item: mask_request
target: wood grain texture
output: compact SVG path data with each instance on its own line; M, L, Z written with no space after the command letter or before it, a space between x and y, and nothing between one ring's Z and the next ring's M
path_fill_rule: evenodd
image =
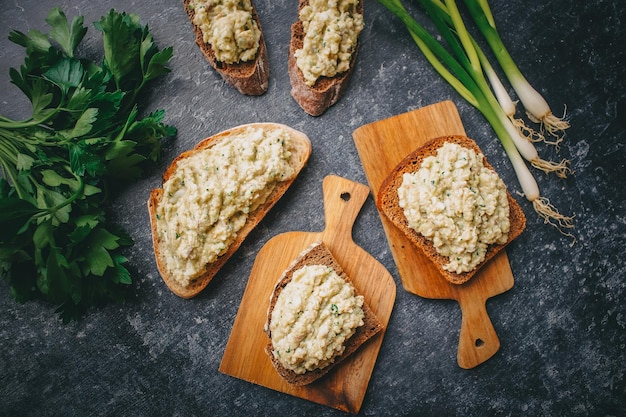
M323 241L331 251L385 328L388 324L395 300L396 288L393 278L383 265L352 240L352 227L369 193L369 188L365 185L335 176L327 176L323 182L324 208L326 219L326 226L322 232L289 232L278 235L269 240L257 254L219 369L222 373L347 412L356 413L360 410L384 335L384 330L371 339L330 373L315 383L305 386L294 386L283 380L277 373L263 349L269 340L263 330L270 298L274 285L293 260L314 242Z
M403 285L406 291L425 298L436 299L452 299L458 302L462 311L462 319L457 358L458 365L463 368L472 368L486 361L498 351L500 342L486 310L486 300L513 287L514 281L506 252L502 251L483 267L470 281L461 285L451 284L443 278L428 258L405 237L383 214L379 212ZM376 195L383 181L400 161L407 155L431 139L448 135L465 135L465 130L455 105L450 101L445 101L369 124L360 127L353 132L353 138L373 194Z

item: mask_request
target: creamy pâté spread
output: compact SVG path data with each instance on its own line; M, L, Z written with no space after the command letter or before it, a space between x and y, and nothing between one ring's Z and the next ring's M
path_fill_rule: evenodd
M358 36L364 26L362 14L356 13L357 0L310 0L308 5L302 8L299 14L299 18L302 22L305 35L303 41L303 47L294 53L298 68L302 71L306 85L313 86L320 76L332 77L348 70L353 52L356 48Z
M457 144L446 142L438 151L436 155L426 157L416 172L404 174L402 183L398 190L399 205L403 208L409 226L432 242L438 253L449 258L449 263L444 266L445 270L458 273L472 271L484 258L489 244L502 244L506 243L510 226L508 200L504 183L494 171L484 166L483 161L484 156Z
M258 50L261 33L252 15L252 6L250 0L191 0L190 6L194 11L193 23L201 29L204 42L210 44L218 61L230 64L254 59Z
M355 294L354 287L337 274L332 268L322 265L307 265L293 272L292 279L280 292L271 315L270 328L273 349L272 353L282 365L298 374L324 367L332 363L335 357L345 350L345 341L353 335L358 327L363 325L363 296Z
M170 177L163 185L163 198L156 210L158 236L162 243L162 252L166 268L170 276L183 286L187 286L192 280L202 274L206 265L213 262L228 249L237 236L238 231L245 225L248 215L265 202L274 189L277 183L291 178L296 174L290 163L290 136L282 129L269 130L249 127L241 133L223 138L213 146L181 159Z

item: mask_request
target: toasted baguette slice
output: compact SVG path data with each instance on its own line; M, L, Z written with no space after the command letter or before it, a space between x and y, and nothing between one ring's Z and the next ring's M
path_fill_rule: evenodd
M399 205L397 191L402 183L403 174L417 171L425 158L436 154L439 148L446 142L451 142L473 150L477 153L482 153L477 144L471 139L464 136L447 136L434 139L417 149L402 160L382 183L377 196L377 205L380 211L416 246L431 260L445 279L454 284L461 284L467 282L486 263L524 230L526 223L526 219L523 212L518 204L507 190L509 206L510 229L507 242L501 245L489 245L485 259L471 271L458 274L443 269L444 265L448 263L448 258L439 254L429 240L409 226L403 210ZM483 164L493 171L493 168L484 157Z
M345 342L345 348L342 354L336 357L331 364L323 368L307 372L303 374L298 374L291 370L286 368L277 360L272 352L273 348L270 329L271 317L279 295L282 290L292 279L294 272L306 265L325 265L333 268L338 275L348 282L352 282L328 248L321 242L316 242L300 254L298 258L293 261L277 282L271 295L264 329L270 340L264 349L278 373L284 380L291 384L300 386L309 384L319 379L335 368L344 360L371 338L382 330L383 326L369 306L364 302L362 308L364 312L363 325L357 328L356 332ZM355 295L359 295L356 288Z
M164 281L171 291L182 298L189 298L193 297L203 290L220 269L236 251L247 236L263 218L291 185L305 165L311 153L311 144L309 138L303 133L284 125L275 123L256 123L243 125L227 130L205 139L197 144L193 149L182 153L175 159L165 172L163 176L164 183L175 172L178 162L194 153L211 147L222 139L244 131L250 126L269 130L282 129L288 132L291 138L291 156L290 165L294 167L295 174L291 179L279 183L263 204L249 214L246 223L239 231L235 240L224 254L217 258L215 262L206 265L204 273L193 281L187 286L183 286L169 276L165 267L164 256L162 252L162 245L157 233L156 210L162 200L163 194L163 188L152 189L147 203L149 212L152 232L153 244L157 266Z
M261 95L267 91L269 80L269 63L267 50L260 20L255 7L252 1L252 15L258 26L261 33L258 50L254 60L230 64L218 61L210 44L204 42L201 29L193 23L194 17L194 12L190 5L190 0L183 0L183 4L194 30L196 43L209 63L221 76L225 81L234 87L241 93L247 95Z
M317 116L323 114L326 110L337 102L345 92L348 86L356 61L360 42L357 40L351 59L349 69L346 71L333 77L320 77L313 86L308 86L305 82L302 71L298 68L294 54L297 50L302 48L305 35L302 22L299 18L292 24L288 58L288 72L291 84L291 95L304 111L310 115ZM308 0L299 0L298 15L301 9L308 4ZM357 8L357 13L363 13L363 0L360 0Z

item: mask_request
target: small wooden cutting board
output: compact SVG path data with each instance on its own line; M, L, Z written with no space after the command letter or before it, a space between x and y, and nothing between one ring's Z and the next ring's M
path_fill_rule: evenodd
M321 232L289 232L278 235L269 240L257 254L219 369L223 373L266 387L351 413L356 413L360 410L384 335L384 330L376 335L323 378L307 386L295 386L288 383L278 375L264 349L268 342L268 337L263 330L266 320L270 297L275 284L292 262L313 243L320 241L325 243L384 327L388 324L395 300L396 286L393 278L383 265L352 240L352 229L356 218L369 194L369 188L365 185L335 176L327 176L323 182L324 209L326 218L326 229Z
M424 254L417 248L379 211L380 216L405 290L425 298L438 299L450 299L458 301L462 312L462 319L457 358L458 365L463 368L472 368L482 363L494 355L500 347L500 343L486 310L486 300L512 288L514 283L506 252L502 251L489 262L467 283L460 285L452 284L444 279ZM374 196L376 196L383 181L403 158L423 144L434 138L449 135L465 135L465 131L456 107L451 101L446 101L359 127L352 133L366 175Z

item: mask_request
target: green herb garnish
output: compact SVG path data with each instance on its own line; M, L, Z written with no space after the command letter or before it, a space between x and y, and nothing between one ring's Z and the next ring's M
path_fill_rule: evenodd
M161 155L161 139L175 135L176 129L163 123L164 112L160 109L140 119L137 97L149 81L170 71L166 66L172 55L172 48L158 49L147 26L141 26L137 15L111 11L93 24L103 35L104 58L101 65L75 55L87 31L81 15L70 23L60 8L53 8L45 20L51 28L49 35L34 29L26 33L12 30L8 39L26 49L24 64L18 70L10 69L10 79L32 102L32 115L21 122L0 116L0 275L8 282L11 295L20 302L40 298L55 304L64 322L81 317L91 306L125 299L132 280L121 249L134 243L128 234L108 221L104 209L111 189L141 176L149 165Z

